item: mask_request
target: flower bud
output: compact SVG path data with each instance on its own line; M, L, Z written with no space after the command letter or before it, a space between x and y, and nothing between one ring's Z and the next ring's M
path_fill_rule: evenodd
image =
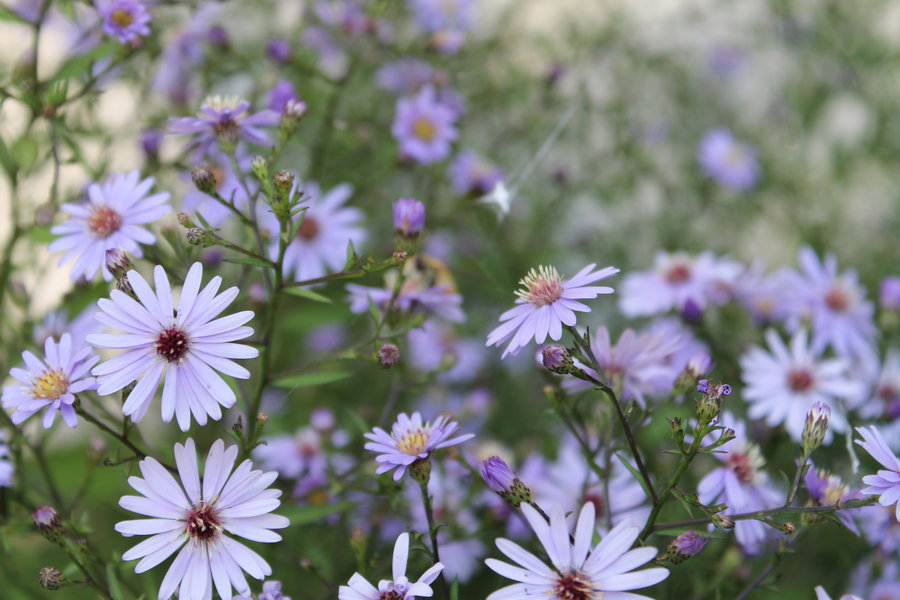
M417 239L424 228L426 211L424 204L417 200L409 198L402 198L393 203L393 223L395 233L405 239L410 240Z
M284 170L280 170L274 175L273 179L276 191L285 202L287 200L294 182L294 175L288 171Z
M409 466L409 471L412 478L421 486L427 486L430 478L431 468L431 464L428 458L418 459Z
M900 312L900 277L892 276L886 278L881 282L880 293L880 302L882 309L896 312Z
M263 412L259 412L256 416L256 420L259 425L265 425L268 421L268 416L267 414Z
M40 532L51 542L58 543L62 536L62 523L56 510L50 506L43 505L38 507L33 513L33 521Z
M400 352L397 346L393 344L384 344L379 349L377 353L377 359L379 364L384 368L390 368L400 360Z
M105 258L106 267L109 271L117 280L125 277L128 272L133 269L133 265L125 252L117 248L106 249Z
M140 141L142 149L148 161L152 163L157 163L159 160L159 156L160 148L162 143L163 135L161 131L157 129L149 129L142 132Z
M679 534L668 546L665 558L673 563L677 564L700 553L708 542L708 538L702 536L693 531L690 531Z
M194 227L195 225L188 214L185 212L179 212L177 216L177 220L179 224L183 227L187 228Z
M290 135L295 131L299 123L307 111L307 104L301 100L291 99L285 104L279 124L280 131L285 135Z
M553 373L562 374L569 373L573 366L573 359L567 350L563 347L550 345L545 347L542 351L542 363L545 368Z
M727 384L711 384L708 379L703 379L698 382L697 391L704 395L697 401L696 408L696 412L699 424L705 426L718 416L721 409L722 401L722 396L730 395L731 391L731 386Z
M831 414L831 410L829 406L821 402L817 402L808 410L801 440L802 448L805 455L809 455L810 453L821 445L827 432Z
M398 264L404 264L408 256L408 251L402 248L398 248L393 251L392 256L393 260Z
M218 183L213 170L205 166L197 166L192 169L191 174L192 180L196 188L201 192L212 195L217 191Z
M529 503L532 499L532 491L524 484L501 458L494 456L482 462L480 468L482 476L488 486L511 506L515 508L522 503Z
M66 586L70 583L66 577L57 569L53 567L43 567L39 573L39 581L42 588L53 591L58 590Z
M712 523L719 527L725 529L732 529L735 527L735 523L733 519L726 515L720 514L715 514L711 516Z
M203 229L198 227L190 227L186 233L186 238L189 244L202 247L208 247L216 244L216 242L210 233Z
M251 171L258 180L262 182L266 181L268 177L268 163L265 158L259 155L254 155L251 160Z

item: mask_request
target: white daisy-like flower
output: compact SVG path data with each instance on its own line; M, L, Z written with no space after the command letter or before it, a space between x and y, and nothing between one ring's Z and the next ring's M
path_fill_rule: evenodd
M159 219L172 209L166 204L171 194L163 192L147 195L155 183L152 177L141 180L139 171L135 170L103 183L93 183L87 188L88 201L82 204L64 203L60 209L71 217L67 222L52 228L52 233L62 235L48 245L49 252L66 251L59 264L75 261L71 274L72 279L78 281L81 277L92 279L100 269L108 282L113 278L105 263L107 249L118 249L137 257L143 256L139 244L153 244L156 240L155 236L142 227Z
M496 540L497 548L518 565L491 559L485 561L488 567L503 576L518 582L492 593L486 600L651 600L647 597L627 591L652 586L669 576L668 569L658 567L637 571L632 570L656 558L657 549L649 547L630 549L642 529L629 520L611 529L596 546L592 548L595 520L594 504L588 501L580 511L572 543L563 510L558 506L552 507L549 525L535 509L526 504L521 505L522 512L549 556L552 566L546 565L541 559L509 540L501 538Z
M158 600L166 600L178 591L178 600L211 600L214 587L222 599L232 599L232 586L239 594L250 595L250 589L243 573L260 580L273 573L268 563L255 552L228 536L224 532L253 541L270 543L280 541L282 537L270 530L289 526L288 518L270 513L280 505L280 489L267 489L278 473L253 470L250 460L245 460L234 470L234 465L239 450L237 446L226 448L220 439L210 448L201 482L194 441L188 438L184 446L175 444L175 456L180 483L152 456L139 462L142 477L129 477L129 484L142 496L123 496L118 503L123 508L151 518L118 522L114 529L125 536L144 535L152 536L126 551L122 560L141 559L135 567L136 573L142 573L156 566L181 549L167 571L159 590Z
M392 569L392 579L379 581L377 588L357 572L349 580L347 586L340 586L338 594L338 600L408 600L419 597L430 597L434 594L430 584L437 578L444 567L443 563L438 562L423 573L416 582L410 582L406 575L409 546L409 535L405 532L399 535L394 546Z
M99 395L112 394L137 379L137 384L128 396L122 408L123 413L137 423L146 413L160 382L164 381L162 396L162 420L169 423L175 417L182 432L190 429L191 413L200 425L205 425L208 416L217 421L222 417L221 407L230 408L236 401L236 395L217 372L241 379L249 379L250 372L230 359L248 359L258 356L258 349L234 342L252 335L253 329L243 325L253 317L253 311L243 311L220 318L214 318L238 296L238 287L232 287L217 295L222 279L216 275L201 291L202 265L194 262L187 274L176 311L168 278L162 267L156 266L154 271L155 293L143 277L135 271L128 271L127 278L139 301L118 290L113 290L109 299L99 299L97 319L124 333L87 335L87 341L96 347L127 350L121 354L94 367L93 373L99 380Z

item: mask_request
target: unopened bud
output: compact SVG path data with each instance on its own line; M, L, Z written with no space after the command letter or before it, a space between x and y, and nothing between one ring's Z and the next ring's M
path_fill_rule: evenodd
M180 225L186 228L190 228L195 226L195 225L188 214L184 212L179 212L177 216L177 220Z
M218 184L213 170L205 166L199 166L193 168L191 172L192 181L198 190L204 193L212 195L216 192Z
M807 413L801 440L803 453L807 456L822 444L828 429L831 414L831 410L829 406L821 402L815 402Z
M286 135L292 134L296 129L300 121L307 111L307 106L305 102L294 99L289 99L284 107L279 125L280 130Z
M431 465L428 458L424 458L422 459L418 459L409 466L409 470L412 478L421 486L427 486L430 478L431 469Z
M533 497L531 489L521 481L507 464L500 457L494 456L482 462L480 468L483 479L488 486L511 506L517 508L521 503L530 503Z
M673 563L677 564L700 553L708 542L708 538L702 536L693 531L690 531L679 534L668 546L665 558Z
M40 532L51 542L58 543L62 536L62 523L56 510L50 506L44 505L38 507L33 513L33 521Z
M276 192L280 195L283 200L287 200L294 182L294 175L288 171L284 170L280 170L273 176Z
M573 366L573 360L569 352L564 348L560 346L551 346L545 346L542 352L542 364L548 370L554 373L561 374L565 374L570 372Z
M243 428L242 417L238 416L237 420L232 426L232 431L239 433L239 434L243 432Z
M53 567L43 567L39 573L39 580L42 588L53 591L58 590L66 586L70 583L66 577L57 569Z
M189 244L202 247L208 247L214 245L216 242L209 232L199 227L190 227L186 233L186 238Z
M712 522L718 527L725 529L733 529L735 525L734 521L729 516L721 514L715 514L711 516Z
M400 352L397 346L393 344L384 344L379 349L377 355L378 363L384 368L390 368L400 360Z
M254 175L259 181L263 182L268 179L268 163L265 158L259 155L254 155L251 160L251 170Z
M722 397L730 394L732 390L730 385L726 384L711 384L708 379L703 379L698 382L697 391L703 394L696 404L696 412L699 424L705 426L718 416L721 409L722 401Z
M120 249L116 248L106 250L105 257L106 268L116 279L120 279L126 276L127 272L133 269L133 265L126 253Z
M266 424L268 420L268 416L267 414L263 412L259 412L256 416L256 420L258 424L262 425Z
M356 527L351 531L350 540L350 546L356 556L360 557L364 557L368 540L368 536L365 530L360 527Z

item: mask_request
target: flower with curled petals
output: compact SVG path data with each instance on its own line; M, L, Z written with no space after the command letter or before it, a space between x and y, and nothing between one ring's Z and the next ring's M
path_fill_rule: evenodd
M499 574L518 582L490 594L486 600L526 600L539 598L543 600L650 600L646 596L630 593L626 591L652 586L668 577L668 569L658 567L637 571L632 570L654 559L657 554L656 548L644 547L630 550L641 529L629 520L615 526L596 546L592 548L595 520L595 510L593 502L587 502L580 511L574 535L571 541L563 509L557 505L552 508L549 525L531 505L521 504L522 512L550 558L552 566L548 566L536 556L511 541L501 538L496 543L501 552L517 564L513 565L494 559L486 559L486 565Z
M245 460L234 470L234 464L239 451L237 445L226 448L221 440L214 441L206 460L202 481L199 472L196 450L192 438L183 445L175 444L175 453L179 482L161 464L150 456L138 463L143 477L129 477L129 483L141 496L123 496L118 503L122 508L151 518L121 521L114 528L124 536L145 535L151 536L124 553L123 560L141 559L135 567L136 573L142 573L159 564L181 548L162 581L158 596L159 600L167 600L177 591L179 600L210 600L214 588L222 599L232 598L232 586L239 594L250 595L250 590L243 573L260 580L272 573L271 568L262 557L225 533L253 541L270 543L280 541L282 537L270 530L289 526L288 518L270 513L280 505L281 490L268 488L277 477L277 472L253 471L251 461Z
M97 320L124 333L88 335L86 340L96 347L125 350L125 352L96 366L92 372L98 379L100 396L111 394L136 381L122 408L123 413L137 423L145 414L160 383L164 381L162 396L162 420L169 423L175 417L182 431L189 430L192 413L199 425L205 425L208 416L217 421L222 415L220 405L229 409L237 398L218 372L241 379L249 378L249 371L231 360L254 358L259 354L255 348L234 342L252 335L253 330L243 325L253 317L253 311L243 311L220 318L214 318L236 298L239 289L235 286L217 294L222 281L217 275L201 291L202 265L194 262L186 276L176 311L168 278L163 268L157 265L154 270L155 293L141 275L132 269L126 276L138 300L118 290L113 290L109 299L100 299Z

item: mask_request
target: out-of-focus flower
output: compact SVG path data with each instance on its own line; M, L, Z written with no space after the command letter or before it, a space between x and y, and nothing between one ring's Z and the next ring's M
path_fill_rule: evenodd
M808 318L811 322L813 348L819 352L830 346L842 356L864 360L874 360L873 341L878 333L873 322L874 306L865 297L865 289L859 284L857 273L851 269L839 274L837 259L833 254L826 255L823 263L811 248L805 247L799 251L800 272L791 273L791 290L799 300L798 314L794 316L796 321Z
M431 66L421 60L405 57L382 65L376 73L376 81L379 87L389 92L399 95L410 95L419 91L423 86L434 82L435 73Z
M298 101L299 97L292 83L289 80L283 79L277 82L269 92L269 110L282 114L289 101Z
M885 358L870 395L861 397L862 402L857 408L861 416L868 418L883 418L890 422L896 421L900 415L900 350L891 347Z
M419 597L430 597L434 594L430 584L437 578L444 567L443 563L438 562L423 573L416 582L410 582L406 575L409 547L409 535L405 532L399 535L395 543L393 556L392 579L379 581L377 588L370 583L360 573L354 573L346 586L340 586L338 593L339 600L409 600Z
M99 359L89 347L79 346L74 348L69 334L63 334L58 343L52 338L47 338L44 345L45 357L43 362L27 350L22 355L26 368L11 368L10 373L19 383L6 386L3 391L2 399L3 407L14 411L11 417L13 423L17 425L44 408L43 426L46 430L51 427L58 411L69 427L77 427L78 419L73 405L79 392L98 388L94 377L89 376L90 369Z
M158 63L158 69L153 79L153 90L164 95L172 102L180 106L187 106L193 102L199 92L197 78L207 54L205 41L210 30L209 26L221 8L221 4L217 2L203 2L193 11L190 19L184 27L175 29L170 37L164 41L162 55Z
M281 592L282 584L278 581L267 581L263 583L262 590L256 600L290 600L292 599ZM254 600L252 595L233 597L233 600Z
M457 138L458 133L454 125L458 114L445 104L439 101L433 88L426 85L414 97L398 99L395 119L391 128L392 133L398 141L402 155L423 164L438 162L449 155L452 142Z
M437 31L447 29L451 29L464 31L470 28L473 20L475 4L474 0L409 0L409 4L420 27L429 31Z
M888 276L882 282L880 288L880 303L883 309L900 312L900 277L892 276Z
M646 547L630 549L640 532L640 528L632 523L622 523L610 530L596 546L592 546L595 520L595 512L593 503L586 503L581 509L571 542L563 508L556 506L552 507L549 525L531 505L522 504L522 512L550 559L552 566L548 566L514 542L501 538L496 541L497 546L515 565L488 558L484 563L500 575L519 582L490 594L487 600L524 600L537 597L555 600L569 600L577 598L606 597L613 598L619 592L652 586L668 577L668 569L657 567L636 571L634 569L652 560L657 554L656 548ZM628 593L628 598L649 600L646 596Z
M161 131L157 129L147 129L142 132L140 140L141 147L148 161L153 162L158 162L160 149L162 143L163 135Z
M109 35L115 37L123 44L129 44L136 41L140 37L150 35L150 29L148 25L151 20L151 16L142 0L106 0L98 3L98 9L103 21L103 31Z
M395 271L390 271L385 277L385 288L376 288L351 284L347 285L352 312L360 314L368 311L370 301L381 310L387 310L392 298L394 298L393 311L410 314L430 314L451 322L461 322L465 320L465 314L461 309L462 297L457 291L455 283L451 273L441 261L425 255L417 255L406 260L403 267L403 284L395 298L394 293L398 276Z
M461 382L470 381L478 375L485 363L486 350L481 342L474 339L461 337L455 328L448 323L435 319L429 319L419 328L410 331L406 336L409 348L408 363L416 369L425 372L441 370L437 377L438 381L447 382Z
M804 484L813 503L817 506L834 506L859 497L859 493L843 483L840 478L824 470L818 470L811 466L804 477ZM859 531L851 514L859 511L841 510L836 512L835 516L852 532L859 536Z
M717 257L709 251L694 257L682 252L670 253L659 252L655 255L653 271L629 273L623 281L620 299L620 309L629 318L662 314L671 310L682 311L690 304L702 311L709 305L721 305L731 297L734 285L743 270L743 266L732 260Z
M105 252L110 249L119 249L137 257L143 256L140 244L153 244L156 240L155 236L141 226L154 222L170 211L171 207L166 204L170 196L168 191L147 195L154 183L152 176L140 181L140 172L136 170L126 174L117 176L110 181L90 184L87 189L88 201L82 204L62 204L61 209L70 216L68 221L51 229L52 233L59 235L48 247L49 252L66 251L58 264L75 261L70 276L76 281L81 277L92 279L100 270L107 281L112 280L112 275L105 266Z
M864 438L855 442L861 446L877 461L885 468L876 474L863 477L863 482L868 486L861 490L861 493L878 495L880 505L887 507L896 504L896 519L900 523L900 459L893 453L879 430L875 427L857 427L856 431Z
M816 586L814 590L816 594L817 600L831 600L831 598L822 586ZM857 596L849 594L844 594L846 595L841 596L839 600L864 600Z
M281 117L278 113L270 110L264 110L254 114L249 114L250 102L234 97L225 98L218 96L211 96L204 101L196 117L173 117L169 119L169 133L176 135L190 135L193 139L188 143L188 148L194 148L198 156L205 156L217 142L222 150L228 152L233 151L239 139L243 139L251 143L270 147L273 143L259 127L277 126Z
M732 428L736 437L719 447L722 452L713 455L724 464L702 478L697 487L699 501L707 505L723 503L728 505L722 514L729 515L768 509L778 505L783 499L778 491L773 488L766 473L762 470L765 463L758 446L748 440L744 423L735 421L729 413L721 413L719 424ZM760 521L752 520L740 520L735 522L734 530L737 541L747 553L757 554L769 531L769 527ZM715 438L710 435L710 442Z
M705 134L698 148L698 160L704 172L722 185L740 191L746 191L753 187L758 182L760 166L757 160L755 151L752 146L737 141L728 129L714 129Z
M114 289L108 299L99 300L98 320L124 333L88 335L87 342L101 348L122 349L127 351L93 368L93 374L99 378L99 395L109 395L137 380L136 385L125 400L121 411L136 423L143 418L160 383L164 381L161 410L163 422L169 422L175 416L182 431L189 430L192 414L199 425L206 425L208 415L217 421L223 416L219 405L229 408L236 402L236 395L217 372L246 380L250 372L232 360L257 357L258 349L235 342L251 335L254 330L243 325L253 317L253 311L244 311L215 319L237 296L239 288L233 287L217 295L222 279L217 275L201 291L202 265L195 262L186 275L176 312L168 278L161 265L154 268L155 294L141 274L131 270L126 276L138 300Z
M463 151L458 154L449 167L448 174L454 192L461 195L470 194L481 196L490 193L498 183L504 179L505 175L502 169L486 161L473 151Z
M400 352L397 346L393 344L383 344L379 349L377 353L377 360L380 365L385 368L390 368L400 360Z
M5 432L0 430L0 487L12 487L14 478L15 468L14 463L6 458L9 454L9 446L5 443Z
M426 209L424 204L417 200L409 198L402 198L393 203L393 220L394 230L396 234L408 239L414 239L418 237L423 230L425 225Z
M750 404L748 415L754 419L764 418L769 426L783 424L795 442L801 442L807 413L817 401L831 409L830 427L823 439L827 445L833 439L832 430L839 433L846 432L848 425L844 411L837 400L858 398L865 389L861 382L850 378L847 373L848 364L840 359L820 359L817 352L809 347L806 330L800 330L794 335L789 349L774 330L768 330L765 335L769 351L756 346L750 349L741 359L742 378L746 385L743 395Z
M118 522L114 529L125 536L146 535L152 536L128 550L121 558L126 561L141 559L135 567L136 573L142 573L159 564L181 548L162 581L158 598L169 598L177 591L181 600L202 600L210 598L214 588L222 598L232 597L232 585L240 595L251 594L242 572L260 580L271 574L271 568L262 557L224 532L253 541L270 543L280 541L282 537L271 530L289 526L288 518L271 514L280 504L281 490L269 488L278 473L253 470L249 459L233 469L239 450L237 446L226 448L221 440L214 442L207 457L201 481L195 445L191 438L184 445L176 444L174 449L180 484L155 458L147 457L139 463L143 478L133 477L128 481L142 496L123 496L118 503L122 508L151 518Z
M269 59L278 64L285 64L289 62L293 59L293 52L288 41L282 38L272 38L267 44L265 50L266 55Z
M90 305L69 323L66 311L62 310L53 311L47 314L42 322L35 326L33 338L36 344L43 346L46 340L51 337L59 338L64 334L68 333L72 340L72 347L82 347L88 334L98 332L102 329L102 325L95 317L98 310L95 305Z
M376 470L377 475L394 469L393 479L398 482L410 465L417 461L427 459L433 451L462 443L473 438L475 434L466 434L455 437L451 437L458 427L457 423L451 421L445 416L440 416L432 422L423 421L420 413L414 412L411 417L403 413L399 414L390 434L376 426L372 433L366 433L365 437L371 441L364 445L367 450L377 453L375 461L379 464Z
M590 308L578 300L592 299L602 294L610 294L615 291L610 287L589 285L619 273L619 268L609 267L594 271L596 264L592 263L581 270L569 280L562 278L554 267L543 266L532 270L519 282L523 289L516 291L517 306L501 314L500 321L506 321L489 334L486 345L499 345L510 341L500 358L515 354L532 340L541 345L548 337L557 342L562 337L562 325L574 326L576 322L575 312L591 312Z
M748 311L757 323L766 324L785 320L791 314L796 304L796 299L790 292L788 271L780 270L768 274L763 263L756 262L745 270L734 282L734 296Z
M264 468L278 471L281 477L296 481L293 491L294 497L302 497L327 484L330 474L341 474L351 466L346 456L336 450L346 444L347 433L340 430L329 431L333 426L333 415L328 414L331 418L330 427L313 426L301 428L293 434L278 435L265 440L266 444L258 447L254 450L254 456ZM313 415L313 421L318 420L318 425L322 424L323 416L320 412Z

